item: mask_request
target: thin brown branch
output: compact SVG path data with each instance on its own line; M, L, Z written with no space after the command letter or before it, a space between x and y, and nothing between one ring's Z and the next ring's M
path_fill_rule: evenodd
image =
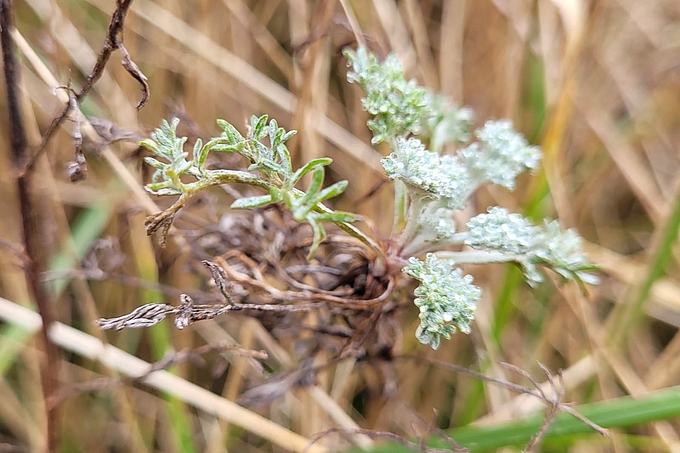
M49 142L55 132L68 116L71 111L79 112L78 106L90 92L96 82L100 79L113 52L118 49L122 55L122 65L130 75L138 81L141 87L142 95L136 107L138 111L145 105L149 98L150 92L146 77L132 60L123 43L123 35L125 19L133 0L117 0L117 6L111 17L107 34L95 64L84 85L75 96L75 102L69 102L58 116L52 122L42 137L41 143L30 159L26 159L21 168L21 174L29 172L33 167L38 157L44 153ZM75 164L80 167L80 146L77 142L78 138L74 136L76 151ZM84 177L84 173L78 172L72 162L69 166L69 170L74 172L70 179ZM79 118L75 117L74 122L79 131Z
M546 433L555 420L560 411L565 394L564 385L557 386L554 381L552 374L543 364L539 363L539 366L545 374L549 382L552 389L556 396L551 399L552 403L548 407L546 411L546 415L538 431L531 439L523 451L525 453L531 453L539 446ZM528 378L541 394L546 397L540 386L528 373L512 365L515 370L520 372ZM558 376L561 378L561 371Z
M524 453L529 453L534 452L541 442L550 427L554 422L557 416L560 412L561 404L560 400L556 398L548 407L546 415L538 431L523 450Z
M25 275L42 320L42 338L45 350L46 360L42 369L43 389L47 413L47 452L56 451L58 443L58 406L52 402L59 388L59 350L49 337L48 332L55 320L49 296L39 279L40 267L40 244L38 230L38 215L31 196L30 174L22 173L21 170L27 160L27 140L20 101L19 74L20 70L15 53L13 40L10 34L13 27L12 0L0 0L0 33L7 97L11 145L15 168L17 172L17 190L21 214L24 246L26 257Z
M142 108L148 99L149 95L148 86L146 82L146 78L135 64L131 60L128 53L123 46L123 35L125 18L133 0L117 0L117 6L111 17L107 34L94 67L77 97L78 102L82 102L94 85L101 77L112 54L115 50L119 50L123 56L122 64L129 73L139 82L142 87L142 97L137 106L138 110Z
M145 223L146 233L150 236L158 232L160 236L159 244L161 248L165 248L167 244L167 237L169 230L172 225L174 218L178 211L184 207L189 199L189 195L183 193L172 206L156 214L151 215L146 218Z
M227 285L226 274L223 268L214 263L207 260L203 260L202 262L210 271L216 284L220 290L221 294L225 297L225 299L229 305L234 305L234 302L229 294L227 290Z
M136 110L141 110L148 100L150 95L150 89L147 81L147 77L143 74L137 65L132 60L127 50L124 46L122 40L117 45L118 49L122 55L122 59L121 64L125 69L134 79L138 81L142 88L142 95L136 106Z
M545 393L542 389L539 383L532 377L530 373L512 364L505 362L500 362L500 365L522 376L528 380L535 387L541 398L546 401L550 401L550 399ZM544 371L548 378L552 388L556 393L556 388L552 379L552 375L543 365L539 363L539 367Z
M231 266L225 258L221 257L217 257L214 261L225 270L227 277L236 282L240 283L244 283L249 286L263 290L276 300L294 301L305 300L312 302L325 303L349 309L362 310L374 309L376 305L385 301L393 292L395 285L395 279L390 276L384 290L378 297L363 300L346 298L322 294L299 291L294 291L280 290L267 283L261 274L257 269L257 265L243 253L237 250L233 250L223 255L226 257L236 257L253 271L254 278L237 271Z
M142 305L131 312L120 317L107 319L103 318L95 321L101 328L121 330L127 328L139 328L150 327L157 324L168 316L173 315L175 319L175 324L178 329L182 329L198 321L212 319L229 312L247 311L280 312L302 312L316 310L324 308L323 304L278 305L264 304L240 304L236 305L226 304L213 304L195 305L191 297L184 293L180 297L181 303L178 307L166 304L154 303Z
M75 153L74 154L74 161L69 162L67 166L67 171L69 178L72 182L80 181L85 179L87 170L86 161L82 149L83 138L81 133L80 114L75 91L71 88L69 80L69 85L64 87L58 87L67 90L69 96L68 109L73 115L72 119L73 125L73 129L72 134L74 142Z
M409 414L427 427L428 434L435 433L445 442L449 445L454 452L468 452L469 450L462 446L444 430L436 426L436 424L427 420L411 407L403 400L399 399L398 401ZM434 415L436 420L438 413L436 409L433 409ZM427 437L422 438L423 446L427 441Z

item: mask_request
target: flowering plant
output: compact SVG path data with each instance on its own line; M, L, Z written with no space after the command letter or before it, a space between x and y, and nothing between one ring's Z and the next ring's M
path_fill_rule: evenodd
M565 279L594 284L597 279L586 271L592 269L581 249L581 239L575 231L562 229L557 221L548 221L542 226L533 225L528 219L499 207L493 207L469 220L462 230L454 220L454 213L464 208L469 198L481 185L494 183L512 191L518 174L538 169L542 152L516 131L509 120L489 121L472 133L473 114L471 109L458 107L406 78L399 59L389 55L382 63L364 47L355 50L344 51L350 66L348 80L361 86L366 94L361 104L370 116L368 127L374 132L372 144L386 143L393 151L381 160L385 173L395 184L395 215L389 248L380 244L351 224L357 217L350 213L331 210L322 203L343 193L348 181L339 181L323 189L325 169L333 160L318 157L294 171L286 143L296 131L286 131L266 116L252 117L246 136L226 121L217 120L223 134L203 144L200 139L194 144L191 161L184 149L186 139L175 135L179 119L163 123L143 145L155 155L145 159L156 171L146 189L153 194L180 196L174 206L146 220L149 234L160 231L162 245L176 214L196 192L213 185L240 183L256 187L267 193L238 199L230 206L235 209L252 209L278 203L288 208L295 222L307 222L311 227L313 238L306 257L312 259L327 234L322 222L333 223L377 252L375 260L384 260L384 273L396 268L420 283L414 293L421 323L416 332L417 340L435 349L456 330L469 334L481 291L458 266L473 263L516 262L522 267L528 283L533 286L544 280L536 266L550 267ZM158 304L142 307L128 315L110 320L101 320L99 324L110 329L153 325L169 314L179 315L182 328L194 321L241 309L282 311L286 306L234 304L226 291L226 278L219 266L206 261L229 304L216 308L194 305L186 294L180 307ZM212 169L205 165L209 152L238 153L250 163L246 170ZM313 176L306 192L296 187L306 174ZM447 143L457 148L453 153L443 153Z
M420 282L415 291L415 304L419 307L421 324L415 333L419 341L436 349L442 337L448 339L456 329L468 333L481 292L457 265L514 261L522 266L528 283L533 286L544 279L537 269L538 264L551 268L564 278L592 284L598 280L586 271L593 269L581 249L581 239L575 231L562 229L558 221L545 222L543 227L536 226L519 214L511 214L505 208L494 207L468 221L464 230L459 232L452 215L466 206L468 198L483 184L496 184L512 190L518 175L538 168L542 152L515 130L510 120L488 121L473 134L478 140L450 154L442 154L443 145L449 142L459 145L468 141L473 117L471 109L456 107L404 77L404 71L396 57L388 56L382 63L364 48L344 52L352 68L347 79L360 85L366 93L363 106L371 116L368 125L374 133L373 143L386 141L394 151L381 162L388 177L395 182L396 209L393 235L399 246L396 253L409 261L403 272ZM442 249L463 244L476 250L446 251ZM430 251L423 262L417 256ZM428 150L422 140L428 140L432 150Z

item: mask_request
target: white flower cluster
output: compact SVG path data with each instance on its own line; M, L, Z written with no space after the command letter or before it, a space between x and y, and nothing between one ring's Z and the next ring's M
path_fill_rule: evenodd
M516 261L523 267L528 283L533 286L544 279L537 269L538 264L550 267L566 279L573 279L581 283L596 283L596 278L585 271L592 269L581 249L581 239L573 230L564 231L556 221L537 226L519 214L513 214L498 206L469 220L466 231L457 232L453 213L463 208L474 191L483 184L496 184L513 191L516 179L522 172L537 170L542 150L529 144L509 120L488 121L475 132L476 142L469 144L474 115L471 109L454 107L445 98L430 92L404 77L403 67L395 56L389 56L382 62L363 46L354 51L346 50L345 54L352 68L348 73L348 80L361 86L366 91L362 105L372 117L367 124L374 133L373 144L387 141L393 152L381 161L387 177L398 182L395 188L395 249L400 257L411 257L403 272L422 282L415 292L415 303L419 307L421 323L416 334L420 341L437 349L442 337L447 338L457 330L469 332L480 290L471 283L472 277L464 275L453 265ZM449 251L437 250L443 246L459 246L464 243L478 250ZM454 154L441 154L447 144L453 144L457 150ZM438 255L428 254L424 262L414 258L435 249Z
M440 208L441 209L436 209L434 213L428 213L424 221L425 225L432 229L435 240L448 239L452 237L456 230L456 224L452 216L452 212L450 209Z
M546 221L543 230L542 246L536 249L535 253L537 258L541 263L546 265L566 279L575 279L582 282L594 285L600 283L595 275L585 272L594 268L589 262L586 255L582 252L582 239L575 230L571 229L564 231L558 221Z
M411 134L422 135L430 138L432 149L439 152L444 144L450 141L464 143L469 140L469 131L474 119L473 111L468 108L459 108L451 103L444 97L430 92L413 80L407 80L401 63L395 55L388 55L382 62L364 47L359 47L355 52L347 48L344 52L352 69L347 74L348 80L361 86L367 95L362 100L362 107L372 116L367 123L374 134L372 143L377 144L387 140L391 142L398 137L405 137Z
M595 277L585 271L592 268L582 250L582 238L573 230L563 230L558 221L545 222L543 227L533 225L529 220L518 214L511 214L505 208L494 207L489 209L487 214L481 214L471 219L467 224L467 235L465 244L477 249L496 250L516 255L512 257L523 266L528 283L533 286L543 281L543 276L537 271L536 264L542 264L549 267L566 279L572 279L593 284L597 282Z
M422 127L421 122L423 114L427 112L425 98L427 91L413 80L405 80L404 71L400 61L395 55L389 55L381 64L373 53L368 52L366 48L361 47L355 52L347 50L345 54L353 70L347 73L348 81L360 84L368 95L362 99L362 106L372 117L368 122L368 126L375 133L372 142L376 144L384 141L391 137L403 136L409 133L419 133Z
M421 283L415 290L415 304L419 309L421 323L416 332L416 337L421 343L430 345L433 349L437 349L442 337L448 339L457 329L465 333L470 333L470 324L474 317L474 313L477 307L477 302L481 297L481 289L472 284L472 275L463 275L461 269L454 269L455 263L449 260L439 260L434 254L428 253L424 262L411 256L408 265L402 270L407 274Z
M520 214L510 213L505 209L500 207L490 207L487 214L481 214L469 220L467 224L468 233L465 244L474 248L483 249L493 249L515 254L526 253L532 249L542 233L541 229L530 222Z
M512 122L508 120L487 121L483 127L475 132L479 141L461 150L460 154L470 172L473 179L477 184L490 183L498 184L511 190L514 189L516 176L525 171L537 169L541 158L541 152L538 147L530 146L524 137L514 130Z
M468 107L457 107L451 104L449 100L443 96L438 95L428 92L425 98L426 108L432 113L423 120L424 127L426 134L430 139L430 149L437 153L441 153L442 148L446 143L453 142L460 144L467 143L470 139L470 131L474 121L474 111Z
M464 205L469 194L470 182L466 168L456 156L448 155L441 156L437 154L426 150L421 141L414 138L406 139L398 138L397 143L397 150L380 161L389 179L399 179L415 190L417 195L436 200L445 200L446 207L452 209L461 209Z

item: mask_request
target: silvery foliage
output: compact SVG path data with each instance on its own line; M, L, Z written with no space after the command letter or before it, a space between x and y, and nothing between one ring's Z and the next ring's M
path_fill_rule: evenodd
M481 290L472 283L473 278L469 275L463 275L461 270L454 268L455 264L452 260L439 260L434 253L428 253L424 262L414 257L409 258L408 264L403 270L406 274L420 281L421 285L415 290L415 304L419 309L421 323L416 332L416 337L421 343L430 345L433 349L437 349L442 337L448 339L457 329L465 333L470 333L470 324L474 318L477 300L481 297Z
M513 191L515 184L515 180L517 176L527 170L534 170L538 168L541 157L541 152L539 148L529 145L525 138L514 130L512 122L508 120L487 121L483 127L475 132L479 141L458 152L469 171L471 178L479 184L488 183L500 185Z
M456 156L448 155L440 155L427 150L421 141L415 138L406 139L399 137L397 141L397 150L380 161L389 179L398 179L405 183L413 193L417 196L434 200L442 200L442 205L450 209L458 209L463 208L471 182L466 167Z
M404 71L400 61L395 55L390 55L381 63L376 56L363 47L359 47L356 52L348 49L343 52L352 68L347 75L348 82L359 84L366 93L366 97L362 98L362 106L371 116L367 124L374 134L372 143L377 144L410 134L422 135L431 138L437 149L447 142L454 141L462 143L469 139L469 128L474 119L472 110L468 108L458 108L452 105L443 97L427 91L414 80L407 80L404 76Z
M367 126L374 132L373 144L387 141L393 152L381 160L387 176L406 187L409 210L405 219L406 225L396 239L401 257L410 257L404 272L420 282L415 292L421 323L416 333L418 340L436 349L442 336L447 339L457 330L469 332L480 290L471 283L472 277L464 276L454 260L438 259L436 254L428 253L424 262L413 256L434 248L464 243L472 247L493 252L486 255L475 252L457 252L458 257L467 253L463 262L474 263L516 261L523 267L529 284L534 285L544 279L535 266L539 264L550 267L566 279L574 279L581 283L596 283L594 277L584 271L592 269L581 249L581 238L572 230L564 231L558 222L547 222L541 227L535 226L522 216L497 207L469 221L465 232L457 232L451 215L466 206L467 200L480 185L490 183L514 190L516 177L526 171L537 170L541 157L541 149L530 145L522 135L515 131L510 120L488 121L473 134L478 140L452 154L440 154L445 143L464 144L470 139L469 129L474 118L471 109L453 107L440 96L433 95L413 81L405 78L403 68L394 55L388 56L382 63L362 46L357 51L344 51L352 69L348 73L348 80L360 85L367 94L362 100L364 108L371 116ZM429 140L429 151L421 140Z
M572 229L564 231L558 221L546 221L542 227L536 226L519 214L511 213L500 207L491 207L486 214L481 214L471 219L467 224L467 233L465 244L476 249L501 251L510 254L523 268L528 283L533 286L543 281L543 277L537 270L537 265L541 264L551 268L564 278L592 284L597 284L597 279L585 271L593 269L582 250L582 238Z
M309 222L313 232L313 242L308 256L312 257L326 234L321 222L345 223L355 221L355 216L349 213L332 211L324 206L323 202L342 193L348 185L347 181L340 181L322 189L325 172L324 168L333 161L329 158L320 158L312 160L297 170L292 169L290 154L285 144L296 132L281 129L273 118L268 122L267 114L259 117L252 116L247 136L242 135L234 126L223 120L218 120L217 124L223 130L222 134L204 144L199 138L193 147L192 160L187 160L189 153L183 151L187 137L178 137L176 131L179 121L176 117L171 123L163 120L160 127L151 134L151 138L140 143L153 153L155 157L146 157L145 161L156 169L151 182L145 188L155 195L179 195L186 198L190 197L199 190L209 186L230 183L242 183L258 187L267 191L266 195L237 199L231 207L237 209L252 209L275 203L282 203L291 211L296 222ZM246 158L250 163L247 171L211 169L205 165L210 151L217 152L235 152ZM305 193L295 187L304 176L311 173L313 180Z

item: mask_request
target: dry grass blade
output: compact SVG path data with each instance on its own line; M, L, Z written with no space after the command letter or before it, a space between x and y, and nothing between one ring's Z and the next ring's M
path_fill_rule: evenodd
M258 415L166 371L156 371L146 376L145 383L152 387L177 397L191 405L220 417L227 421L250 431L284 448L295 451L303 451L310 441ZM62 348L92 360L97 360L121 373L135 378L147 374L152 365L109 345L103 344L98 339L57 322L50 331L50 338ZM34 331L40 328L41 322L39 316L34 312L4 299L0 298L0 316L6 322L14 324L30 331ZM317 446L306 451L323 453L327 450Z

